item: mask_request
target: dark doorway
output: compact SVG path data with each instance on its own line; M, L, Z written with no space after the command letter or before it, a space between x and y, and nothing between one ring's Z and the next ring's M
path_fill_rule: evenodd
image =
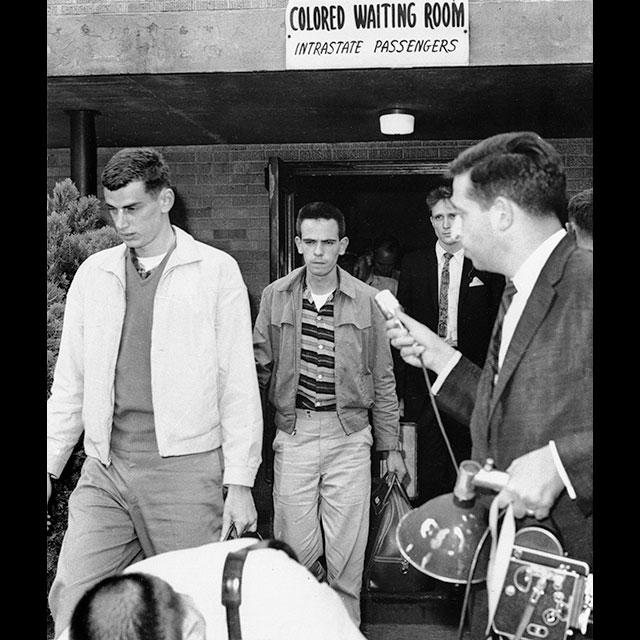
M348 250L358 255L370 249L376 237L387 235L393 236L399 241L403 254L422 247L427 243L435 240L433 229L427 218L425 206L425 195L443 180L437 175L349 175L345 176L298 176L294 204L295 213L306 203L318 200L328 201L338 207L345 216L349 245ZM296 266L301 264L297 255Z
M403 254L435 241L435 236L426 215L425 198L429 191L442 182L446 162L398 162L290 163L271 157L265 171L265 186L269 189L271 238L271 280L277 279L302 264L294 246L296 212L306 203L318 200L328 201L340 208L345 216L349 243L349 251L358 254L370 249L375 238L384 235L396 236Z

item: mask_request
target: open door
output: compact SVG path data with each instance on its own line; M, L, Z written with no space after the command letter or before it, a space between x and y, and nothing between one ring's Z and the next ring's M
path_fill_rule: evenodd
M293 227L295 218L294 209L294 181L293 174L286 162L277 157L270 157L266 169L266 187L269 193L270 233L270 283L293 270L295 257L294 242L295 231Z

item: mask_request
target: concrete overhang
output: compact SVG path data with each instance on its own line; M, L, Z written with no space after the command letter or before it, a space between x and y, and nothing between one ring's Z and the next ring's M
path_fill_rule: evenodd
M533 130L548 138L592 137L593 64L587 63L538 65L507 65L435 68L190 73L108 74L93 76L60 76L47 78L47 132L49 148L69 147L69 119L66 110L91 109L100 113L95 120L98 146L230 144L264 144L322 142L365 142L391 139L379 132L378 112L397 105L411 110L416 116L415 133L403 139L429 140L476 139L507 130Z

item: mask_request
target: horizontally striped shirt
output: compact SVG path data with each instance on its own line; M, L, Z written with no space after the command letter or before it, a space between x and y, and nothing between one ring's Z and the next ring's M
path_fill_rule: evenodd
M302 339L300 359L300 373L297 390L296 401L296 407L318 411L336 411L334 340L334 303L335 291L330 294L319 311L316 307L309 287L306 283L302 298Z

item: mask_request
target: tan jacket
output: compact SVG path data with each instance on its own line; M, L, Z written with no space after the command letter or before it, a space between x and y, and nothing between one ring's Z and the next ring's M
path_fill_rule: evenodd
M334 299L335 363L335 379L337 415L346 433L351 433L367 427L371 410L377 450L395 450L399 448L399 415L391 353L386 333L384 319L374 300L377 291L338 267L339 286ZM300 352L302 325L302 293L305 267L301 267L267 286L263 292L258 316L254 328L254 350L260 387L268 390L268 398L276 409L275 426L291 434L295 426L295 401L300 368Z

